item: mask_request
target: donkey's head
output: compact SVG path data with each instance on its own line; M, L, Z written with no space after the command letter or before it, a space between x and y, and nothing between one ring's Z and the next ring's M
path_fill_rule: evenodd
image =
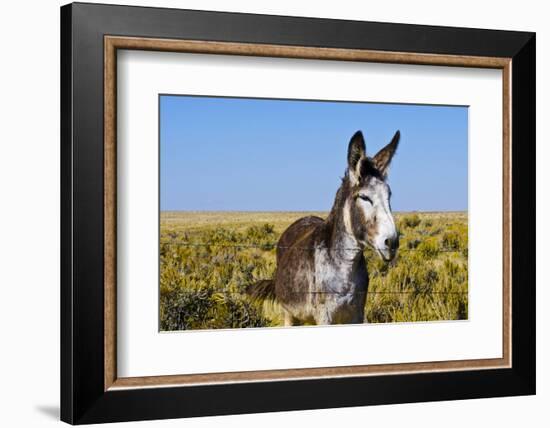
M395 258L399 243L398 235L392 214L390 204L391 190L386 181L390 163L397 148L400 137L400 131L396 132L390 143L383 148L372 158L367 156L364 139L361 131L357 131L350 140L348 151L348 168L347 173L348 189L344 215L346 228L362 246L372 246L386 262Z

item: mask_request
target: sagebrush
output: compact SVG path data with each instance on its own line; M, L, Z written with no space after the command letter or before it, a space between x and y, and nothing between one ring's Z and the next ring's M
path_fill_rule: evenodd
M305 213L163 212L161 216L160 257L160 325L162 331L181 330L281 326L283 317L282 309L275 303L251 301L244 292L247 286L259 280L271 278L275 269L275 245L282 231ZM367 248L365 252L370 279L364 320L372 323L429 321L466 319L468 315L468 231L467 213L399 213L395 215L400 235L400 247L397 260L389 266ZM326 213L314 213L321 216Z

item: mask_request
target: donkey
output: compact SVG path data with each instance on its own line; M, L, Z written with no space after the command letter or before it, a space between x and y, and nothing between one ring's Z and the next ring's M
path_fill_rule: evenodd
M329 215L325 220L315 216L301 217L287 228L278 241L276 252L276 271L272 280L264 280L248 287L247 294L256 299L272 299L281 304L285 313L285 326L298 325L306 323L320 325L358 323L364 323L364 311L369 279L363 252L368 245L375 250L385 262L395 259L399 243L398 235L391 211L390 202L391 191L386 181L390 163L396 151L400 137L400 131L396 132L392 140L372 158L367 156L362 131L357 131L349 142L347 158L348 166Z

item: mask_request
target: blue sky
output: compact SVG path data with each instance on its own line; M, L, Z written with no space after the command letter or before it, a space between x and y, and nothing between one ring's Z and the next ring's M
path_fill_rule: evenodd
M370 157L390 141L396 130L401 130L401 142L392 163L388 181L392 189L392 207L394 211L431 211L466 210L468 198L468 107L312 101L251 99L160 95L160 210L323 211L330 209L346 167L346 156L349 139L355 131L362 129Z

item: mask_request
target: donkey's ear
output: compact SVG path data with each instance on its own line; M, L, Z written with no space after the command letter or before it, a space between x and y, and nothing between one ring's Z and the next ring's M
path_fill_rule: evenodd
M400 138L400 131L398 130L395 134L390 143L380 150L373 158L373 162L377 170L381 173L383 177L387 176L389 170L389 166L398 146Z
M363 135L361 131L357 131L352 137L349 143L348 150L348 169L350 177L353 181L359 181L359 172L357 167L360 160L366 156L366 149L364 140Z

